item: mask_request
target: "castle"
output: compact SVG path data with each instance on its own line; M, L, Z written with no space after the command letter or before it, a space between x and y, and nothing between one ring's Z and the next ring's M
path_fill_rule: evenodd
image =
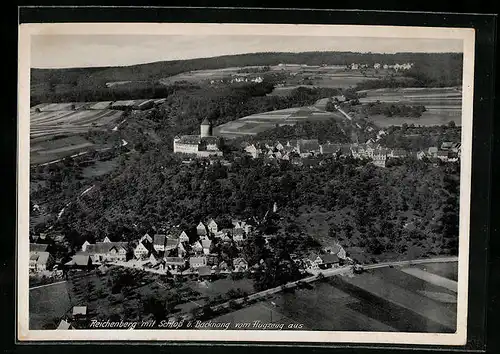
M220 148L222 141L220 138L212 135L212 124L206 117L200 125L200 135L190 135L176 136L174 139L174 152L176 153L193 154L199 157L218 156L222 156L222 152Z

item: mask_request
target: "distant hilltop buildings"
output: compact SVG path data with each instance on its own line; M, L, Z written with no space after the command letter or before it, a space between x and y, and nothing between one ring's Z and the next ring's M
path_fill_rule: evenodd
M220 148L222 144L222 139L212 135L212 124L208 119L204 119L200 126L200 135L188 135L178 136L174 138L174 144L173 148L175 153L193 154L200 157L217 156L222 156L223 154Z
M377 70L382 68L386 70L390 70L389 69L397 71L403 70L407 70L411 69L414 65L413 63L404 63L388 64L374 63L373 68ZM347 69L354 70L367 69L371 66L367 64L352 63L347 65Z

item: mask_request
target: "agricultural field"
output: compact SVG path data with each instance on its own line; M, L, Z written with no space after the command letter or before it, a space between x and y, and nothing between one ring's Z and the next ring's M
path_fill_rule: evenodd
M290 125L294 125L299 122L308 121L329 120L333 119L338 120L344 119L339 113L323 111L313 106L309 107L304 107L292 108L261 113L256 114L241 118L221 125L214 128L214 134L220 136L227 138L233 138L245 136L251 136L274 128L277 126Z
M29 291L29 324L30 330L37 330L47 328L56 328L61 319L73 306L70 300L67 288L68 284L65 282L33 289Z
M161 83L167 85L182 81L196 84L226 81L236 77L247 78L249 79L270 74L279 74L283 75L286 86L275 89L270 95L285 95L294 88L304 85L309 86L343 88L351 87L362 81L376 79L384 76L385 72L382 70L376 72L372 70L366 70L363 72L356 70L352 70L346 71L344 66L339 65L331 66L315 66L296 64L289 64L287 65L274 65L270 66L268 71L259 72L254 69L261 69L261 66L230 67L221 69L195 70L160 79Z
M424 105L426 110L420 118L373 116L370 117L373 122L382 127L391 125L414 124L424 126L440 124L446 124L453 120L457 125L461 125L461 115L462 93L461 88L449 87L447 88L410 88L388 89L362 90L357 93L367 96L360 99L360 103L370 103L378 101L388 103L399 103L409 105Z
M95 146L94 144L82 137L77 135L71 136L52 139L48 139L36 138L31 140L30 153L30 164L42 164L57 160L69 156L75 156L80 155L88 151Z
M436 263L431 265L421 265L429 270L427 277L417 277L407 272L407 268L397 267L371 270L359 275L337 276L313 283L311 289L296 289L292 292L280 293L246 308L223 315L213 320L219 322L246 322L256 320L268 322L302 323L305 329L315 330L368 331L435 332L450 333L456 330L456 307L457 293L437 283L430 270L451 275L455 263Z

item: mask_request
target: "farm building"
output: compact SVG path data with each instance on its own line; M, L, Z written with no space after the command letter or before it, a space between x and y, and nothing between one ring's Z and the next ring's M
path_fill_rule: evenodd
M54 259L50 253L45 251L38 252L38 251L30 252L29 270L32 272L39 272L47 270L51 268L55 262L54 263Z

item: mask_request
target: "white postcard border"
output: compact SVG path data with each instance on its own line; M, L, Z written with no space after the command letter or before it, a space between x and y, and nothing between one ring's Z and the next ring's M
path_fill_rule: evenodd
M470 195L471 185L472 145L472 119L473 99L475 31L470 28L453 28L394 26L259 24L129 23L58 23L54 24L22 24L19 28L19 61L18 137L17 212L18 216L17 235L17 320L16 327L19 341L138 341L207 341L294 342L410 344L465 345L467 332ZM462 141L460 191L460 227L457 314L457 331L452 334L430 333L319 331L190 330L29 330L29 271L29 170L30 150L29 146L30 118L30 41L32 35L67 34L167 35L180 34L201 34L206 35L282 35L398 38L463 39Z

